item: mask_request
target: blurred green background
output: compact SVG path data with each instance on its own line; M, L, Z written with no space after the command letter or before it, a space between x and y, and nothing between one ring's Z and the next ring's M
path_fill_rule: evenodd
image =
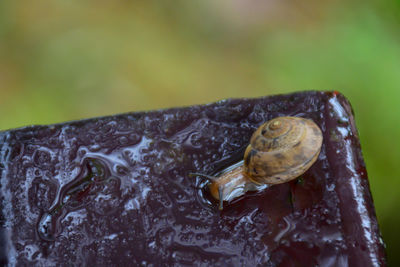
M0 1L0 131L31 124L46 124L117 113L205 103L231 97L253 97L311 89L340 91L352 102L355 113L377 213L391 265L400 265L400 231L395 230L400 223L400 214L397 209L400 198L400 119L400 0L366 1L224 0L179 1L92 1L62 0L12 1Z

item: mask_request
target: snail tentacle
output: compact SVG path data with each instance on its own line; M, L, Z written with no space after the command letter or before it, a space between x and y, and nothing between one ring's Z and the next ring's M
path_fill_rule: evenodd
M190 178L191 177L198 176L206 179L212 182L218 179L218 177L208 175L199 173L189 173Z

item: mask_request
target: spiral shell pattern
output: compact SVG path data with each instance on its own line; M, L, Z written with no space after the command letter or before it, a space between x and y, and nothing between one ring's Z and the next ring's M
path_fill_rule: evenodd
M285 183L300 176L315 162L319 155L322 143L322 134L320 129L312 120L296 117L277 117L261 125L251 137L250 143L245 152L244 159L244 164L245 174L255 183L262 184L260 183L274 184Z

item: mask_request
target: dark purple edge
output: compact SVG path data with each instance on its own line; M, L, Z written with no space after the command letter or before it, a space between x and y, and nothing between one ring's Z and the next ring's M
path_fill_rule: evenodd
M344 234L347 240L349 255L354 255L349 260L349 266L368 266L372 263L376 266L382 266L386 265L386 258L384 244L379 229L372 197L369 187L367 172L361 151L361 147L355 122L354 115L351 105L347 99L341 94L335 91L331 93L333 97L327 101L326 110L326 128L324 132L324 138L331 138L329 131L338 125L338 117L349 120L351 132L347 136L340 132L335 133L338 141L326 142L327 146L327 154L333 154L338 153L340 159L346 159L346 162L339 161L331 157L327 157L334 174L336 183L336 190L338 194L341 217L344 222L342 225ZM358 244L354 241L361 237L364 240L365 244ZM370 257L369 262L363 255L363 251L368 251ZM359 169L342 168L344 166L360 166ZM358 210L357 214L352 213L353 210ZM356 247L362 246L362 252ZM332 112L337 114L332 117Z
M346 158L348 162L339 161L332 158L328 158L336 179L336 190L339 196L341 217L344 222L343 230L348 246L349 256L349 266L368 266L371 262L376 266L386 266L386 258L384 244L379 229L364 161L362 156L361 149L352 108L349 102L342 94L335 91L320 92L316 91L304 91L285 95L289 98L305 94L315 94L325 101L325 121L324 138L330 139L330 129L334 129L338 124L338 117L348 121L351 129L350 136L336 131L337 142L327 142L327 154L333 154L339 151L340 158ZM1 163L6 162L10 155L5 155L3 149L4 144L10 141L10 145L17 145L17 140L26 140L38 135L43 131L54 131L65 126L79 127L88 122L99 120L112 120L120 116L126 116L130 119L136 120L148 114L155 114L189 108L211 107L223 105L227 103L233 104L237 101L251 101L255 98L245 98L241 99L227 99L208 104L141 112L125 113L110 116L100 117L47 125L33 125L4 131L0 131L0 179L6 166ZM0 232L0 264L4 265L8 262L6 253L5 234L1 227ZM343 166L352 165L351 161L355 162L354 166L362 166L360 170L352 170ZM354 240L362 236L365 244L357 244ZM279 98L284 95L272 95L260 98ZM3 214L0 214L0 225L4 224ZM370 259L364 257L365 250L369 252ZM352 214L350 210L358 210L359 214ZM363 252L356 247L364 245ZM365 262L360 262L361 258ZM2 202L0 208L2 209Z

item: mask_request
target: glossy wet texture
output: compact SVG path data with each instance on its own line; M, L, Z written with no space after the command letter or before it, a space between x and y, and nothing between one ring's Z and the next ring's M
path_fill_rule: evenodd
M256 99L228 100L209 105L142 113L134 113L49 126L30 127L0 133L0 156L2 215L1 260L13 265L57 266L84 265L111 266L123 265L164 266L203 266L218 265L241 266L362 266L385 266L384 247L379 232L351 108L343 96L334 92L308 92L282 96L275 96ZM318 160L302 177L289 183L269 187L260 192L249 193L218 211L218 205L207 191L207 181L188 176L192 172L212 174L243 158L244 150L253 131L264 122L276 116L297 116L310 118L321 127L324 137L324 143Z

